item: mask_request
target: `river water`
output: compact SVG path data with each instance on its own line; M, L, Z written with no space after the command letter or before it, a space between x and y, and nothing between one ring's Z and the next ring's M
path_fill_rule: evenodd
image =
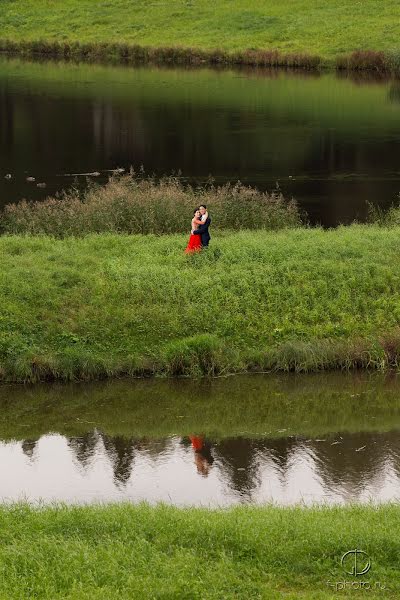
M141 380L72 385L0 386L0 500L88 502L99 501L163 501L179 505L223 506L241 503L336 503L396 500L400 498L400 379L396 376L330 374L314 376L245 376L199 381ZM331 226L365 218L367 201L388 207L400 193L400 85L399 81L340 78L333 74L310 75L280 71L140 68L32 62L1 58L0 65L0 207L23 198L40 199L72 185L85 186L87 172L100 172L94 180L104 184L113 169L145 166L146 170L160 175L181 169L186 181L203 183L211 173L218 183L237 179L270 191L278 186L288 198L293 195L315 223Z
M400 496L400 378L396 376L327 374L300 376L241 376L208 380L124 380L70 385L0 386L0 458L1 470L0 501L22 500L51 502L55 500L81 503L105 501L162 501L178 505L224 506L244 503L311 504L315 502L338 503L398 500Z
M144 166L147 172L161 175L181 170L186 180L200 184L212 175L218 183L239 180L266 190L280 188L287 197L294 197L309 214L311 222L329 226L365 219L367 201L386 207L396 201L400 192L400 81L341 77L331 74L288 73L284 71L136 68L49 62L31 62L2 58L0 65L0 207L23 198L39 199L72 185L84 185L87 178L80 173L100 172L95 181L106 182L112 169Z

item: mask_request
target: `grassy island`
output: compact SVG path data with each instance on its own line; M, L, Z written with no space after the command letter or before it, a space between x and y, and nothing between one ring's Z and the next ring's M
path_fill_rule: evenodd
M191 2L179 0L151 3L144 0L104 2L93 2L89 0L68 0L56 3L43 0L3 0L0 18L2 48L17 51L72 56L77 55L83 58L110 58L168 62L232 62L278 66L300 66L313 69L321 64L333 64L338 57L360 51L353 61L342 61L340 65L352 68L387 68L391 62L398 69L399 59L396 51L394 63L381 53L390 53L399 48L400 22L400 10L397 0L366 0L358 3L336 0L323 4L314 0L294 0L283 4L269 0L238 0L233 3L228 0Z
M235 232L214 230L211 248L199 255L185 256L183 251L188 237L182 234L156 235L93 234L62 239L47 236L8 235L0 237L0 372L3 380L21 381L44 379L86 379L123 374L136 375L199 375L249 371L287 370L310 371L325 369L362 367L380 369L398 365L400 354L400 263L398 226L356 225L327 231L300 227L272 232L264 230Z
M0 598L21 600L35 598L52 600L83 599L184 598L204 600L263 598L268 599L283 598L331 599L342 597L398 598L400 591L398 576L398 541L400 533L400 508L396 504L379 507L309 508L244 507L227 510L184 509L162 506L152 508L148 506L70 507L29 508L25 505L12 505L0 508L0 530L3 542L0 551L2 574L0 581ZM343 553L355 548L368 552L372 567L366 575L357 578L345 574L340 562ZM365 587L353 587L362 580Z

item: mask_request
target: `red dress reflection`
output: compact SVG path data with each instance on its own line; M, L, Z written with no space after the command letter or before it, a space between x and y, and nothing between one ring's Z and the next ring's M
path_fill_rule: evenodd
M198 473L206 477L209 473L210 468L213 462L213 458L211 452L211 448L210 443L206 442L203 435L190 435L189 438L191 442L194 453L194 458Z

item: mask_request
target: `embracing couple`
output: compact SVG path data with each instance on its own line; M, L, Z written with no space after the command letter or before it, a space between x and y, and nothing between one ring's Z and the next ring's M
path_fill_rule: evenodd
M188 244L184 253L191 253L200 251L203 248L208 246L210 240L209 227L211 222L206 205L202 205L195 209L193 218L191 222L191 233Z

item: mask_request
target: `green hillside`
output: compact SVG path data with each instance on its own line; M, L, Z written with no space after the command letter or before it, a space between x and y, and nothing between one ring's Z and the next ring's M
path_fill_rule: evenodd
M358 3L347 0L331 0L325 3L315 0L288 0L284 2L269 0L174 0L149 2L145 0L105 0L97 2L90 0L69 0L50 2L46 0L2 0L0 20L1 38L17 41L36 40L57 40L61 42L75 41L95 43L110 42L125 42L155 47L172 46L194 47L204 49L221 48L232 52L249 48L277 49L285 53L307 53L320 55L325 59L331 59L340 54L359 49L388 50L398 47L400 34L400 6L398 0L364 0Z
M46 236L1 236L0 241L0 379L22 381L49 378L67 379L132 374L174 374L195 375L271 369L306 371L340 368L363 367L382 369L400 364L399 324L400 320L399 229L364 225L345 227L330 231L302 228L275 232L263 231L224 232L214 229L211 247L199 256L185 256L183 252L188 237L183 235L119 235L103 234L57 240Z

